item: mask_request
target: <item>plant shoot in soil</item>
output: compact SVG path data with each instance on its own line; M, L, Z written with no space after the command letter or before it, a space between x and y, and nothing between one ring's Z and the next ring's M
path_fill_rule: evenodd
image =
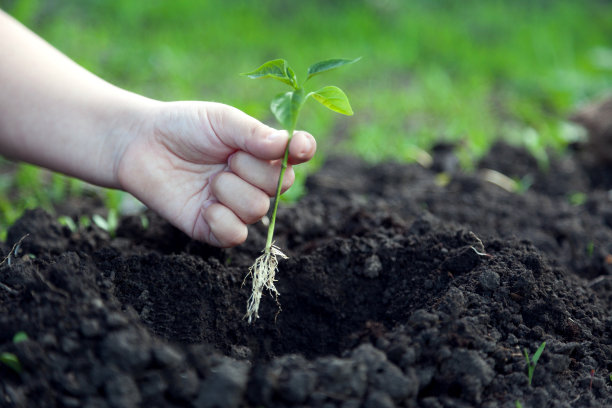
M282 161L270 222L268 228L266 244L262 255L258 257L250 268L247 277L252 276L252 292L247 303L247 311L245 316L250 324L258 316L258 310L263 290L267 289L275 298L278 304L278 292L274 284L275 280L275 275L278 269L278 258L284 259L288 258L274 243L273 239L276 217L281 190L283 177L288 163L289 147L296 125L299 113L305 102L311 97L315 100L331 110L346 115L352 115L353 112L346 95L340 88L333 86L326 86L312 92L306 92L304 86L308 80L317 75L358 61L359 58L353 60L345 59L332 59L319 62L312 65L308 68L306 80L300 84L294 71L285 60L279 59L268 61L255 70L241 75L254 79L265 78L273 78L290 86L292 90L277 96L272 100L270 107L272 112L278 121L287 132L289 137Z
M524 355L526 360L528 371L528 382L529 386L531 386L535 368L541 355L543 352L547 342L543 342L538 348L532 357L530 359L527 348L524 349Z

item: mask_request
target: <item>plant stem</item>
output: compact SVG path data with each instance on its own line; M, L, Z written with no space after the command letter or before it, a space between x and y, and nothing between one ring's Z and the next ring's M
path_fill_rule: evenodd
M273 211L271 215L270 222L268 228L267 239L266 241L265 252L269 252L272 246L274 233L276 216L282 188L282 183L284 175L286 169L288 164L289 148L291 140L292 139L294 130L289 128L288 133L288 140L283 159L277 185L276 193L274 201Z

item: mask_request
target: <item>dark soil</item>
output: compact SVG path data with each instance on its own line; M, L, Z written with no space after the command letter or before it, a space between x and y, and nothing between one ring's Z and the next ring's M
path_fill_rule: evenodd
M483 179L479 171L467 175L457 170L448 149L437 149L433 168L391 163L369 165L355 159L335 158L308 180L308 195L296 205L281 207L277 227L277 242L291 257L281 263L277 285L282 312L270 296L263 297L259 320L250 326L243 319L250 285L241 286L249 266L263 247L265 228L261 223L252 227L247 245L223 251L190 240L152 213L146 230L137 216L124 218L115 238L93 227L73 233L42 210L30 211L12 227L1 252L7 255L15 242L29 234L0 268L0 352L15 353L23 368L20 374L0 364L0 406L5 407L314 407L514 407L517 400L525 407L612 407L612 203L607 180L612 168L585 160L582 153L553 160L548 172L538 170L537 163L525 152L500 143L480 165L519 179L530 176L534 184L523 194L509 192ZM529 386L523 349L532 355L542 342L547 342ZM25 330L30 340L13 343L13 334ZM450 178L447 184L439 173L444 170Z

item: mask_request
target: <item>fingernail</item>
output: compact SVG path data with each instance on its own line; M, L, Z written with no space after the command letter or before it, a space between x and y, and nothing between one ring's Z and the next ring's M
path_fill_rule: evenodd
M314 140L311 135L310 137L307 137L305 146L304 147L300 152L300 157L304 157L310 154L312 151L314 147Z

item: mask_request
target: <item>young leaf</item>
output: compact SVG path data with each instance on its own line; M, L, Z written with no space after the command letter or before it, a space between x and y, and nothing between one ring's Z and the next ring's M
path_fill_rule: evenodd
M4 353L0 353L0 362L4 364L15 371L16 372L20 374L22 371L22 367L18 358L15 354L7 352L2 352Z
M305 98L301 89L281 94L279 95L272 100L270 107L276 118L283 127L288 130L294 129L297 121L297 117Z
M352 60L346 59L331 59L318 62L312 65L308 69L308 75L307 80L314 76L327 71L335 69L342 66L354 63L360 60L362 58L360 57Z
M297 82L293 71L284 59L275 59L277 60L272 60L265 63L255 70L253 71L241 74L253 79L264 78L273 78L295 88Z
M543 352L546 345L546 342L543 342L534 354L532 358L532 362L534 366L536 365L540 357Z
M108 232L110 229L109 224L106 219L105 219L101 216L97 214L92 215L92 220L94 224L103 230Z
M340 88L333 86L327 86L309 94L308 96L312 96L316 100L331 110L346 115L353 115L353 111L351 107L347 96Z
M28 334L23 331L20 331L16 333L13 338L13 343L17 343L29 340Z

